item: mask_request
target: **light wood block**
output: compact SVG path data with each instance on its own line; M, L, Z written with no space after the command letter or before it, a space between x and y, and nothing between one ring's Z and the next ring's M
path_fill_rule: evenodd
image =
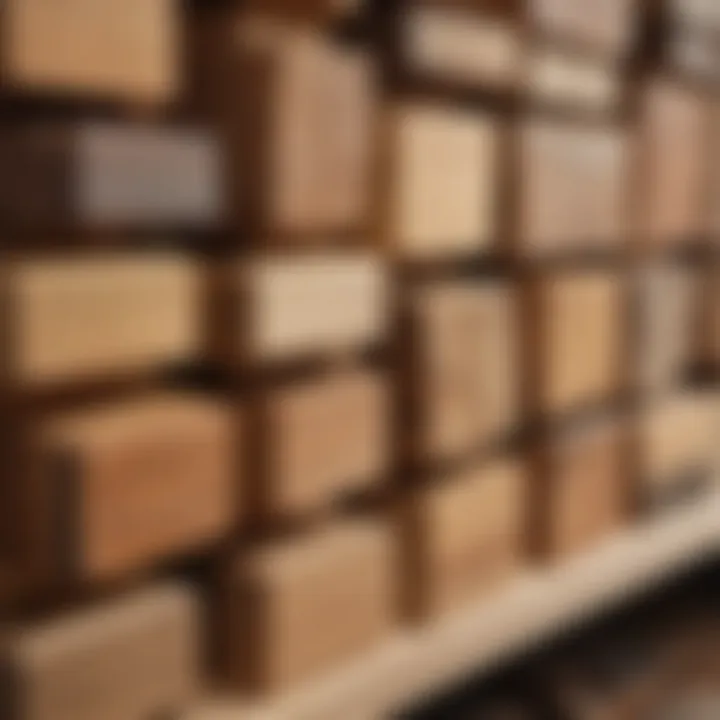
M381 522L342 522L299 539L267 546L238 561L227 579L225 606L228 613L227 636L229 645L228 670L231 679L257 692L281 692L330 670L376 644L390 632L393 621L394 575L391 538L387 528Z
M9 381L26 385L75 381L120 374L144 372L171 364L196 359L202 349L201 290L199 268L190 258L177 254L138 253L27 259L8 262L2 276L5 321L9 330L8 363Z
M68 0L59 4L42 0L10 0L3 4L0 20L3 32L3 46L0 54L4 85L11 90L40 95L44 94L95 97L145 104L166 103L176 97L180 82L179 41L179 5L173 0Z
M528 9L531 23L544 34L556 37L573 39L580 43L603 51L612 56L624 55L629 49L639 24L641 3L636 0L607 0L599 3L594 0L529 0Z
M413 341L410 348L417 371L415 375L416 418L418 426L414 455L422 459L459 456L494 440L509 432L518 421L520 412L520 374L518 310L512 288L500 281L483 283L440 282L426 286L417 293L412 306Z
M537 492L543 495L536 507L539 548L548 558L559 559L585 549L614 532L622 523L628 512L630 496L627 448L627 426L622 418L590 422L551 440L546 452L546 476Z
M75 124L51 124L14 126L4 129L0 144L0 211L6 223L17 229L49 232L122 227L178 227L199 228L220 223L224 209L223 176L220 150L210 133L195 129L98 122L80 122Z
M608 129L583 128L538 120L526 122L522 128L521 143L522 168L519 251L524 254L537 254L586 248L604 248L622 245L627 240L625 221L628 161L628 147L625 136L621 132Z
M53 574L84 580L108 580L196 550L225 537L238 520L239 473L237 438L231 411L221 403L188 395L161 395L74 411L44 420L38 425L34 442L34 462L28 484L34 511L25 531L33 534L40 562Z
M195 51L193 76L195 109L218 131L226 148L230 206L235 212L234 223L250 230L259 241L272 242L282 237L299 242L314 238L319 233L336 234L339 244L347 231L364 231L369 223L369 198L371 187L376 91L372 61L363 51L338 44L312 29L278 23L237 8L204 6L193 21Z
M8 633L3 642L3 693L0 697L4 719L17 720L141 720L166 713L181 713L194 698L199 684L199 612L194 594L186 587L168 584L155 586L91 608L34 625L19 628Z
M547 274L538 281L536 304L541 329L539 341L541 345L539 355L540 371L536 391L540 399L540 408L547 413L559 413L595 404L601 404L613 398L621 387L622 363L625 341L625 329L623 325L624 286L621 279L604 271L560 271Z
M527 546L528 479L523 464L517 460L504 458L451 476L421 490L408 499L404 517L410 578L411 610L421 616L444 614L469 603L492 591L520 570Z
M388 110L387 131L389 168L391 187L387 211L386 242L398 255L411 259L428 259L472 255L488 249L495 239L498 194L499 130L493 120L480 114L442 108L430 105L404 104Z
M686 243L705 229L704 206L709 180L708 150L710 123L710 104L697 93L658 79L645 89L641 141L642 147L636 225L638 235L650 245L677 245Z
M364 370L340 371L320 380L298 383L271 391L265 399L263 411L263 429L266 441L266 473L261 481L264 512L274 516L295 516L323 508L339 497L367 489L381 482L389 466L391 443L389 384L380 373Z

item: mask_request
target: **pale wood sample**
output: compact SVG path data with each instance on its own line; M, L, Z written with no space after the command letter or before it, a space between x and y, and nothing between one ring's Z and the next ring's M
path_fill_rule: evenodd
M165 584L154 586L93 607L32 625L22 626L7 633L2 644L3 670L3 719L15 720L144 720L157 714L183 712L196 696L199 684L199 610L194 592L182 585Z
M383 481L391 457L390 390L387 380L380 372L352 368L336 372L317 380L303 381L271 390L264 399L263 416L263 431L266 437L265 460L267 471L262 478L263 511L272 516L289 517L324 508L342 496L367 489Z
M607 128L586 128L544 120L529 120L523 124L521 134L521 159L523 175L520 192L519 253L536 254L578 249L617 247L625 243L627 239L625 219L628 163L628 143L623 132Z
M409 589L411 606L422 616L444 614L480 598L519 572L523 564L527 545L528 479L522 462L512 458L501 458L462 472L456 473L418 491L408 499L404 518L409 566L414 568L415 576Z
M507 434L520 419L520 374L518 310L512 286L499 280L479 283L438 281L420 289L411 302L413 341L410 348L417 368L414 391L416 395L418 431L415 452L418 459L459 456Z
M387 123L388 159L392 189L388 201L385 235L387 244L400 256L415 259L429 259L470 255L487 250L496 239L500 130L494 121L487 116L467 111L447 109L429 104L406 103L393 106L388 112Z
M7 356L9 381L27 385L83 380L99 377L149 371L168 365L197 359L202 348L201 287L200 269L190 257L173 253L119 253L106 255L96 254L63 257L15 259L7 262L2 274L3 296L6 304L3 310L9 337Z
M180 82L180 32L179 5L173 0L65 0L61 3L42 0L7 0L0 13L3 35L0 63L3 73L3 84L13 91L58 95L68 94L149 104L166 103L176 97Z
M33 524L38 533L40 559L50 573L85 580L108 580L196 550L226 537L237 523L240 476L236 428L231 410L223 403L198 396L164 394L61 413L41 421L36 429L30 488L35 490Z
M291 541L279 541L238 559L226 578L224 605L227 614L228 672L232 680L257 692L280 692L328 672L384 639L392 629L395 573L391 532L381 521L342 521Z

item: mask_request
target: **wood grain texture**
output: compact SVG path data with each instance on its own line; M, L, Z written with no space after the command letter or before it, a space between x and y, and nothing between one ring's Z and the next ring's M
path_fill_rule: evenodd
M391 185L385 234L387 244L399 256L414 259L426 259L469 256L487 250L495 238L496 225L499 149L499 131L493 120L481 114L458 110L450 110L428 104L403 104L391 108L388 113L388 156Z
M520 402L519 332L516 299L510 286L498 281L483 283L437 282L421 289L412 302L413 341L411 348L417 369L414 392L417 405L418 436L415 440L417 459L454 458L500 438L511 430L519 420Z
M179 88L179 8L173 0L68 0L58 3L41 0L9 0L3 4L0 20L3 28L2 65L5 84L12 89L35 94L68 94L144 103L166 103L175 97Z
M527 478L523 464L519 460L504 458L443 479L438 483L423 489L407 500L408 507L405 513L408 565L416 570L411 590L410 606L422 617L440 615L477 600L520 571L525 559L528 503Z
M603 128L583 128L540 120L530 120L523 123L521 138L521 158L523 177L520 187L520 209L519 252L532 255L589 248L604 248L622 246L627 241L625 220L628 161L628 143L621 132Z
M199 682L199 612L194 594L186 587L168 584L155 586L85 610L12 631L3 639L3 690L10 702L4 706L7 720L117 720L138 720L162 713L181 713L195 696Z
M238 499L241 479L237 434L229 408L220 402L188 395L160 395L61 414L43 421L37 429L34 448L36 454L30 483L35 483L35 510L39 515L32 524L40 533L38 550L50 574L95 582L112 579L197 550L226 537L235 526L239 517ZM48 544L42 548L43 535Z
M230 648L228 670L233 680L258 692L281 692L331 670L365 649L370 649L390 632L393 622L393 578L391 537L386 527L378 522L339 522L291 542L286 541L262 548L239 560L227 578L225 604L227 610Z
M270 391L264 402L264 430L267 444L266 475L261 478L264 514L283 517L295 516L323 508L344 495L367 489L382 482L389 467L391 453L390 392L386 378L380 373L363 370L348 370L335 373L317 380L297 383Z
M10 382L30 385L73 381L148 370L197 358L202 348L200 286L199 267L189 258L178 254L125 253L114 255L92 255L15 260L5 266L2 278L6 320L9 324L8 370Z

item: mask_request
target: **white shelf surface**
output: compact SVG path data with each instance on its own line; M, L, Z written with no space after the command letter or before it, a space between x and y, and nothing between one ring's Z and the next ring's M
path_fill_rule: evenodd
M184 720L376 720L431 693L443 690L465 677L488 669L529 647L562 631L569 624L588 618L643 592L654 583L673 576L720 548L720 493L716 492L666 516L621 532L601 545L561 566L530 571L490 598L470 608L425 627L407 629L371 653L318 682L265 702L249 704L235 698L210 698L185 715Z

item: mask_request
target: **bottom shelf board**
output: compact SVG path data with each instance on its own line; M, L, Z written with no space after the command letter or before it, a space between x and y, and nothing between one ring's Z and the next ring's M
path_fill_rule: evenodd
M720 549L720 493L716 492L666 515L620 532L589 552L558 566L530 571L481 603L424 627L405 630L378 649L325 678L287 695L249 704L235 698L209 698L187 714L182 720L374 720L436 692L440 692L471 674L479 674L569 627L637 596L657 582L677 574Z

